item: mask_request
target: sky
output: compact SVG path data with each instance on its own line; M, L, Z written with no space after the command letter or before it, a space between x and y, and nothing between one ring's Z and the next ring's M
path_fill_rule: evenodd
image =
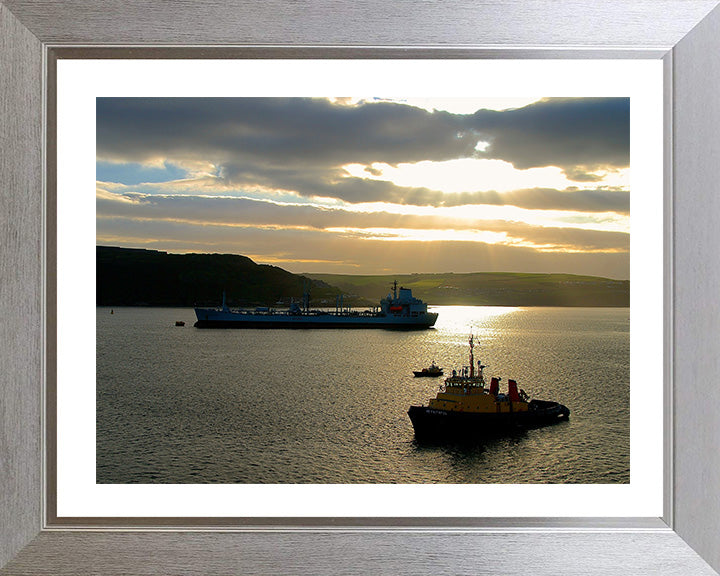
M629 279L630 197L629 147L630 98L242 98L96 98L96 232L98 245L155 249L175 253L234 253L298 273L370 274L501 271L586 274L621 279Z

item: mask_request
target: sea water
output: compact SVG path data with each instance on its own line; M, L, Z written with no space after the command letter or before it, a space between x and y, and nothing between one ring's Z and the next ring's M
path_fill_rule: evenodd
M629 308L522 308L439 306L437 325L432 329L412 332L379 330L195 329L193 309L129 308L97 308L97 483L628 483L630 474L629 433ZM485 376L501 376L501 392L511 377L533 398L558 401L571 408L570 421L471 443L459 441L432 445L417 444L407 412L411 404L426 404L436 393L442 378L415 378L412 373L435 361L449 373L469 363L469 333L474 334L475 358L487 366Z

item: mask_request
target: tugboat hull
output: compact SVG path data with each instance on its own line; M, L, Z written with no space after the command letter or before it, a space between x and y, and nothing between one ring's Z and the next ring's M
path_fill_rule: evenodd
M449 440L478 440L481 435L500 434L521 428L534 428L554 424L558 422L568 420L570 412L568 408L556 402L532 400L527 411L511 413L477 413L434 409L424 406L411 406L408 412L418 440L444 441Z

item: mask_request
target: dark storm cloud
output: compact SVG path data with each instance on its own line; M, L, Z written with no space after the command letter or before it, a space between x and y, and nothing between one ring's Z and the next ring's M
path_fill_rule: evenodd
M357 106L336 105L325 99L281 98L97 98L97 157L139 162L158 157L189 157L223 164L246 163L249 159L257 170L265 166L316 166L329 167L352 162L369 163L380 161L392 164L430 159L443 160L471 155L477 139L470 129L463 130L462 117L442 112L431 113L415 107L392 103L375 103Z
M520 169L553 165L561 167L570 174L592 182L593 177L586 172L605 167L627 167L629 163L629 139L630 103L629 98L590 98L568 99L554 98L540 101L521 108L499 112L487 110L481 110L472 115L470 124L491 144L484 152L477 153L481 157L507 160Z
M353 163L367 165L377 162L391 164L449 160L460 158L488 158L506 160L519 169L557 165L580 181L597 181L594 169L627 167L629 162L629 98L547 99L521 108L502 111L481 110L468 115L426 110L396 103L376 102L353 106L339 105L323 99L283 98L97 98L97 159L127 162L145 162L156 159L209 162L219 167L221 175L229 182L258 183L314 194L313 188L323 188L323 195L333 196L341 165ZM475 149L478 140L490 143L482 152ZM377 184L375 194L382 192Z

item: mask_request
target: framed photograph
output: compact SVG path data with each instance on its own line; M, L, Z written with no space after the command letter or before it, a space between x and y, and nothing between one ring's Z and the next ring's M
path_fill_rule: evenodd
M662 374L662 283L662 65L661 61L371 60L60 60L56 63L58 151L57 203L57 378L51 403L76 408L58 411L56 499L58 520L100 517L188 517L207 507L207 517L416 517L418 497L424 502L423 517L568 516L660 516L662 512ZM363 90L421 97L326 98L325 93L351 94ZM448 485L467 495L451 504L442 496ZM448 373L422 380L436 358ZM204 76L201 91L180 79ZM179 268L155 272L176 258ZM161 307L175 293L179 306ZM81 311L97 295L97 308ZM632 155L633 192L628 188Z
M555 570L558 561L583 573L717 573L718 515L713 491L720 483L713 406L715 292L712 135L720 115L712 95L720 80L712 55L720 22L715 1L654 6L630 2L589 14L592 34L568 29L560 44L543 30L526 31L532 9L519 15L517 39L504 38L500 16L513 2L457 6L453 21L492 16L486 32L438 24L432 6L420 12L442 49L378 23L363 35L336 20L351 7L322 15L331 37L310 17L298 38L280 43L281 24L247 27L271 7L232 7L244 34L200 26L184 39L125 14L125 37L110 17L75 6L52 23L23 1L0 4L3 38L7 38L4 140L11 143L1 177L10 194L3 199L4 357L9 368L3 388L2 491L4 515L0 564L5 572L246 572L337 573L352 564L359 572L458 573L489 566L487 573L522 573L529 556L541 574ZM161 310L150 292L135 293L114 266L181 253L243 254L292 276L290 292L207 294L196 280L191 304L175 300ZM216 330L226 322L420 322L428 316L432 331L374 331L376 343L362 331L284 330L285 341L266 340L274 331ZM433 434L466 435L467 425L423 424L417 419L469 411L478 419L491 400L495 419L523 429L487 443L434 443ZM465 274L516 272L481 309L454 295ZM376 276L383 270L401 278L377 280L384 290L373 303L348 271ZM141 266L123 274L156 278L144 287L168 294L183 278L149 274ZM550 283L569 268L577 274L542 290L517 288L519 277ZM442 382L422 377L437 358L447 370ZM365 366L379 389L352 387ZM343 419L361 440L331 434ZM178 30L188 30L193 9L175 14ZM83 15L95 24L96 38L76 28ZM369 393L394 416L376 418ZM481 265L464 262L457 247L468 248ZM248 362L228 371L207 368L240 360ZM544 373L557 384L531 389ZM299 388L290 394L277 384L292 379ZM494 371L506 377L498 391Z

